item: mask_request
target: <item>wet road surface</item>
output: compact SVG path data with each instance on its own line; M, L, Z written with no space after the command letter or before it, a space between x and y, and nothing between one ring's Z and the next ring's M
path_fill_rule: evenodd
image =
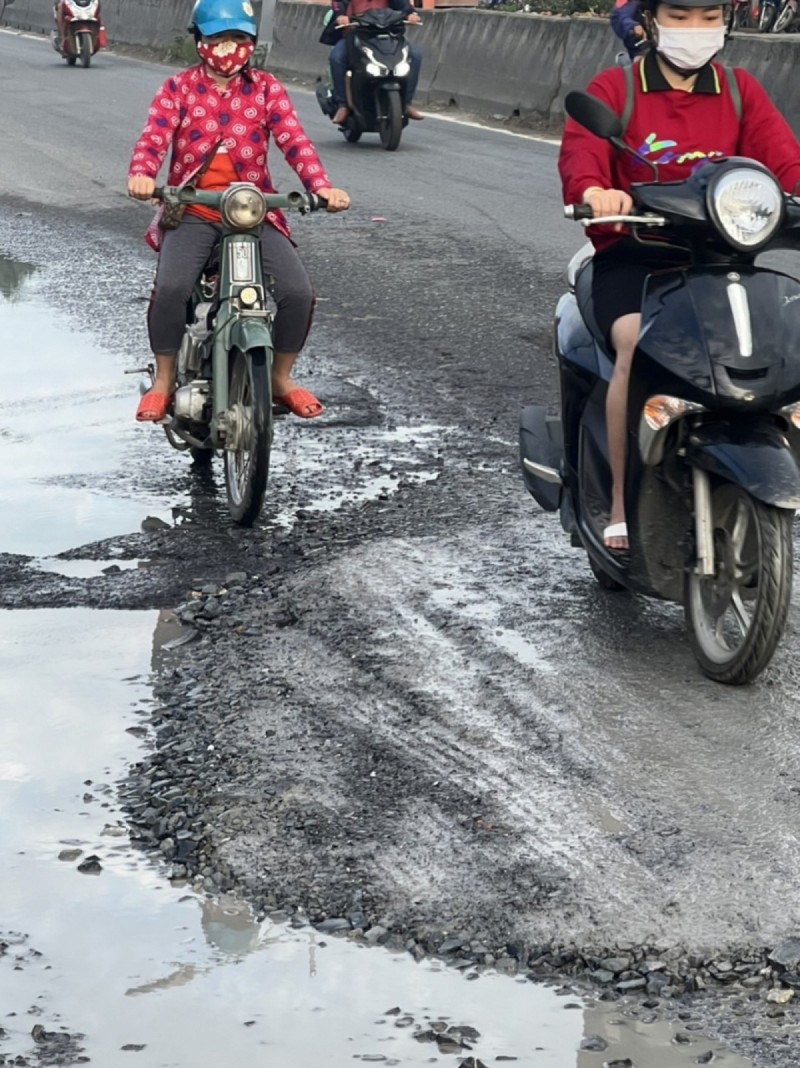
M414 127L397 156L339 141L305 92L294 93L303 120L337 181L354 195L348 216L302 220L294 227L321 298L302 376L329 407L315 424L281 423L266 520L251 533L228 527L215 475L203 483L154 431L133 425L137 381L120 373L141 364L146 348L142 314L154 262L138 239L148 213L121 196L126 159L163 68L107 56L86 72L68 71L42 43L0 33L0 83L17 102L0 119L6 137L21 138L36 107L37 136L0 161L1 328L17 353L0 406L0 427L9 463L0 485L4 511L1 604L15 613L33 608L181 609L179 616L196 637L156 673L156 748L138 774L144 793L166 767L196 807L208 875L182 864L194 887L244 891L261 925L276 905L319 921L362 909L369 933L382 925L434 952L448 932L463 931L470 967L507 946L515 972L572 947L552 974L580 972L577 961L628 960L632 974L636 947L668 961L680 999L691 993L680 979L738 967L751 985L655 1006L622 1000L619 1011L678 1016L721 1035L756 1065L795 1065L794 1006L767 1001L766 953L800 927L796 866L800 778L797 743L796 617L765 679L741 692L718 688L699 677L683 634L679 610L597 590L582 558L522 493L514 445L520 403L555 399L548 325L566 260L581 239L558 217L553 145L428 120ZM175 765L162 730L169 720L215 755L193 770ZM663 1037L649 1043L653 1064L678 1065L684 1052ZM81 103L88 133L78 141L67 122ZM589 1050L577 1063L603 1063Z

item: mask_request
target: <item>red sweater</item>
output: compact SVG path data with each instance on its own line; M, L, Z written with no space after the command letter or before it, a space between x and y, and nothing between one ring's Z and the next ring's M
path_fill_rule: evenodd
M627 144L659 165L660 181L675 181L687 178L701 158L737 155L756 159L774 173L785 191L792 192L800 180L800 144L757 80L742 68L734 71L741 97L741 120L738 119L725 72L715 63L702 69L692 93L669 88L652 53L634 64L634 106L624 139ZM632 183L652 180L652 170L568 119L558 159L565 204L580 203L587 188L594 186L630 191ZM586 90L609 105L620 116L626 101L625 77L622 68L614 67L599 73ZM597 249L606 247L620 236L602 228L588 231Z

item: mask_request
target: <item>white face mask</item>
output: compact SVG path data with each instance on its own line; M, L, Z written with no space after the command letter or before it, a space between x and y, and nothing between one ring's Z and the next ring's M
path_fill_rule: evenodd
M724 25L701 29L685 27L664 27L656 21L657 34L656 51L681 70L694 71L705 65L723 48L725 41L725 29Z

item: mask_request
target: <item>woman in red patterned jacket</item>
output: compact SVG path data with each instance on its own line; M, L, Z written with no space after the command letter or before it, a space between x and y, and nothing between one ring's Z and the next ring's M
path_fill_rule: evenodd
M197 188L219 190L236 181L254 182L263 192L274 192L267 165L267 142L271 135L307 190L326 200L328 212L347 210L351 201L345 191L334 188L295 113L284 87L270 74L248 67L258 30L250 0L196 0L191 23L201 62L166 80L153 99L145 127L133 151L128 178L128 194L135 199L151 199L156 178L170 147L172 152L168 181L170 185L195 184ZM186 303L220 233L220 214L197 204L187 208L178 229L159 229L157 215L145 238L160 253L153 297L148 318L150 340L157 372L152 389L142 397L135 417L142 422L164 419L174 390L176 357L184 331ZM300 417L311 418L324 411L317 398L291 380L291 371L309 330L313 301L312 285L289 237L288 225L280 212L269 212L261 237L264 274L274 277L277 309L274 323L273 398Z

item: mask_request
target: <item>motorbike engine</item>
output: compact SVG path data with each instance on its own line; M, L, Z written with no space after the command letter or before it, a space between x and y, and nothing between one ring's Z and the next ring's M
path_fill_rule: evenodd
M210 408L210 382L206 379L196 379L191 382L178 388L174 398L174 410L176 418L192 423L208 423Z

